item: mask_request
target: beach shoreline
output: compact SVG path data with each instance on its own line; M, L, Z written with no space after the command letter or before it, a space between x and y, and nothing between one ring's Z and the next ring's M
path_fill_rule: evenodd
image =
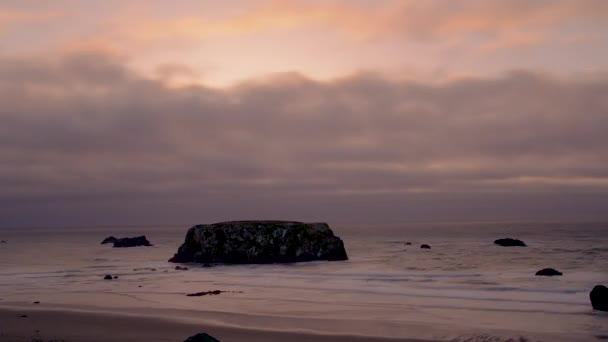
M368 336L359 336L337 335L298 331L276 331L260 329L241 328L205 322L195 323L145 315L141 316L116 312L108 312L78 311L55 307L45 308L27 306L5 305L0 305L0 340L5 342L58 341L98 342L105 341L182 341L192 335L202 332L206 332L223 342L255 341L326 342L332 341L339 342L345 341L364 342L421 342L430 340L392 338Z

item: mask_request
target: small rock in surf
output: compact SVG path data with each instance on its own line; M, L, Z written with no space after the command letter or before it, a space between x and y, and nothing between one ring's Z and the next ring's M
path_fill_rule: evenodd
M564 274L552 268L546 268L538 271L537 271L535 275L538 276L561 276Z
M604 311L608 311L608 288L603 285L596 285L590 293L590 298L592 305L592 307L596 310Z
M194 335L185 340L184 342L220 342L220 341L209 335L205 333L201 333Z
M504 238L502 239L498 239L494 241L494 244L504 247L527 247L527 246L523 241L516 239L508 238Z

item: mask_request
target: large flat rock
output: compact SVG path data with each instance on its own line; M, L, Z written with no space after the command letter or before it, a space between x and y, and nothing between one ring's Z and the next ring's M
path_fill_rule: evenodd
M343 242L339 237L335 236L329 226L325 223L306 223L290 221L232 221L212 224L198 225L189 229L186 235L185 241L174 256L168 261L182 263L190 262L203 263L247 264L274 263L285 263L323 260L332 261L348 259Z

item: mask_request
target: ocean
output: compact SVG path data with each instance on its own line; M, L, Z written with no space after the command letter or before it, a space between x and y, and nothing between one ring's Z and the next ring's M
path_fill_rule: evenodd
M120 312L125 314L159 316L174 320L209 321L219 324L275 330L293 330L355 335L415 338L458 342L471 341L595 341L608 338L608 313L592 310L588 293L596 284L608 284L608 223L546 223L513 222L509 223L414 223L386 226L353 226L329 225L344 240L349 261L261 265L229 265L206 268L199 265L188 265L188 271L175 270L176 264L166 262L183 242L188 226L146 227L99 227L0 229L0 239L8 242L0 245L0 305L21 305L39 300L41 306L71 310ZM120 237L146 235L155 246L118 249L99 243L109 235ZM529 245L525 248L495 246L493 240L504 237L519 238ZM564 273L562 277L539 277L534 275L538 269L552 267ZM215 296L189 297L185 294L213 290L232 291ZM114 280L102 280L106 274L119 276ZM420 244L430 244L431 250L419 249Z

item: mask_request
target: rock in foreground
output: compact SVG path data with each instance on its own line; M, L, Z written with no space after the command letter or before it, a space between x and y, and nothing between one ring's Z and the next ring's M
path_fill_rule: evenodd
M595 310L608 311L608 287L601 285L596 285L590 293L590 298L592 305Z
M220 341L205 333L200 333L195 335L194 335L185 340L184 342L220 342Z
M494 244L505 247L527 247L527 246L523 241L516 239L508 238L504 238L502 239L498 239L494 241Z
M146 236L138 236L140 237L127 238L115 239L113 247L118 248L130 247L145 246L152 246L150 242L147 240Z
M285 263L321 260L334 261L348 259L342 240L334 234L326 223L308 223L285 221L234 221L203 225L197 225L188 230L184 244L179 248L177 253L168 261L183 263L189 262L208 263L244 264Z
M538 276L561 276L564 274L552 268L546 268L538 271L537 271L535 275Z

